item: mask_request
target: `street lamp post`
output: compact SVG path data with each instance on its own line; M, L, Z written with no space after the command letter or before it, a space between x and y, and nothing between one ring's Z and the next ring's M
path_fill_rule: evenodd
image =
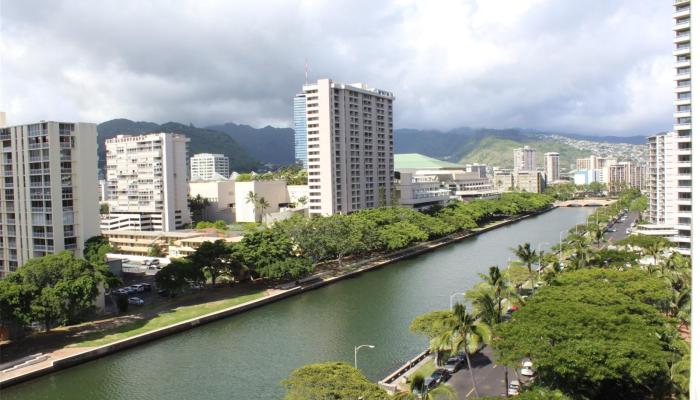
M567 232L567 230L564 230L559 233L559 248L560 246L559 254L559 258L560 266L562 263L562 234L565 232Z
M452 310L453 306L453 300L454 296L459 295L463 295L466 293L462 292L456 292L458 293L453 293L450 297L450 310Z
M375 347L374 345L370 345L364 344L366 345L355 346L354 351L354 365L356 370L357 368L357 354L360 349L366 347L372 349L376 348Z
M538 272L541 272L542 268L542 254L540 251L540 247L543 245L550 245L550 243L548 242L540 242L537 247L537 251L539 255L539 267Z

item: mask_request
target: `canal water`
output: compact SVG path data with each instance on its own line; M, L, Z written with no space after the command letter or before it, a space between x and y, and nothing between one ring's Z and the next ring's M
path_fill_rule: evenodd
M379 380L426 347L426 340L411 333L407 328L415 316L432 310L449 308L449 295L469 289L491 265L504 265L514 257L510 248L529 241L534 246L546 242L541 249L558 244L559 232L583 221L593 208L560 208L530 219L506 226L417 257L239 315L232 317L3 390L0 396L3 400L124 399L280 399L285 394L281 382L295 368L310 363L338 360L353 363L354 345L371 344L375 349L361 349L358 358L359 368L373 381Z

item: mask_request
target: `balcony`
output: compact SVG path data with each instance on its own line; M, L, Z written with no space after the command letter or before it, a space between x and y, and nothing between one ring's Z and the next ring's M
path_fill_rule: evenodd
M676 8L675 12L673 14L673 18L677 18L675 19L689 17L690 15L690 5L682 7L680 7ZM689 24L689 21L685 22L681 22L681 24Z

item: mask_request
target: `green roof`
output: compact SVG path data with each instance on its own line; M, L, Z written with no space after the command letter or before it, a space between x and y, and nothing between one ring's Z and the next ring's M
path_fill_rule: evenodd
M404 154L394 154L394 170L407 169L464 169L463 165L440 160L417 153L408 153Z

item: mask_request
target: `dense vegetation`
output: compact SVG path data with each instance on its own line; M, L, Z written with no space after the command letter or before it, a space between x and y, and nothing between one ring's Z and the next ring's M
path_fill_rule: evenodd
M100 285L112 279L104 265L94 265L85 260L76 258L67 251L28 260L23 266L0 281L0 324L13 330L35 322L41 324L47 331L58 325L80 322L91 316Z
M362 373L346 363L332 362L328 363L306 365L293 371L282 383L287 390L284 400L315 400L338 399L352 399L381 400L389 399L387 393L376 384L369 381Z

